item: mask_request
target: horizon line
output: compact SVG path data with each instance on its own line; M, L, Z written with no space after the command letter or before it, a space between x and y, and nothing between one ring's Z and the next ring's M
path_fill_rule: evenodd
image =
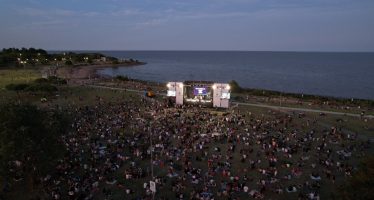
M170 51L179 52L280 52L301 53L374 53L374 51L333 51L335 50L329 51L324 51L304 50L177 50L173 49L169 50L164 50L160 49L156 50L147 50L143 49L139 50L135 50L127 49L129 50L119 49L98 49L94 50L80 49L44 49L47 51L140 51L138 52L143 51L164 52Z

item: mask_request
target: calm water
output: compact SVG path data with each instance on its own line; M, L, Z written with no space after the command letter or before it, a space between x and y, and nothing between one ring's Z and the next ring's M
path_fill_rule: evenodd
M281 52L251 52L197 51L105 51L104 54L121 58L132 58L149 63L143 66L110 68L99 71L101 74L113 76L119 75L123 75L138 79L161 82L191 80L208 80L222 82L227 82L231 80L236 80L242 87L265 89L289 92L352 98L374 99L374 53L309 53Z

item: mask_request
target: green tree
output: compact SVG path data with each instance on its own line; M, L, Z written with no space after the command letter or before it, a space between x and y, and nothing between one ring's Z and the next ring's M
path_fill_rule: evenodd
M73 65L72 61L71 60L67 60L66 62L65 60L65 65L69 65L69 66Z
M374 194L372 190L372 189L374 185L374 156L369 156L362 161L361 164L358 169L349 180L345 182L345 184L340 187L338 195L339 199L350 200L355 200L374 199Z
M33 191L33 186L38 177L45 174L54 164L57 159L60 158L64 151L63 145L59 141L60 136L65 133L69 121L67 117L58 112L41 110L32 105L22 105L11 104L0 106L0 173L1 179L10 182L16 177L23 177L23 185L27 185L30 192ZM14 168L14 163L22 163L22 167L19 169Z
M243 88L240 87L238 83L234 80L233 80L229 82L230 88L231 86L231 91L234 93L239 93L243 91Z

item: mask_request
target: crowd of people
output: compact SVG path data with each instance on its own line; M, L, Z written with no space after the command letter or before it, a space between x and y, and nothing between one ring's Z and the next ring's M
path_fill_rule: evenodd
M53 199L192 199L200 200L229 199L320 199L322 194L326 198L336 182L342 182L345 178L350 176L355 168L353 160L362 156L370 146L370 141L358 141L357 134L347 133L336 127L324 127L318 123L318 119L309 119L296 113L284 113L269 111L266 116L239 109L222 112L212 109L189 106L174 107L153 99L136 98L132 100L116 103L107 103L100 101L94 106L87 106L75 110L76 117L69 133L63 136L62 141L67 151L66 155L59 161L53 173L40 178L45 197ZM156 191L150 186L150 180L156 183Z

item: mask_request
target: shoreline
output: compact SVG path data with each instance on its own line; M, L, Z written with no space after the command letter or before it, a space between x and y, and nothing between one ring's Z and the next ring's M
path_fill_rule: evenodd
M107 68L124 67L133 67L141 65L145 65L147 63L141 62L139 63L131 63L109 64L90 65L78 66L66 66L58 68L55 73L57 77L58 76L67 79L69 83L73 84L78 83L84 83L93 79L98 80L103 80L109 77L99 74L98 71L99 70Z
M98 73L98 69L99 70L107 68L126 67L133 67L148 64L144 62L138 63L131 63L111 64L89 65L72 67L74 66L67 66L61 67L56 70L56 75L63 78L67 79L70 84L92 84L93 81L105 81L109 79L115 79L115 76L105 75ZM277 97L281 96L281 98L294 98L308 100L336 101L342 102L346 102L348 101L352 103L352 99L357 103L363 103L363 102L374 105L374 100L372 99L349 98L341 97L319 95L311 94L307 94L286 92L276 91L258 88L242 88L242 92L236 93L242 95L258 96L267 97ZM167 83L150 81L138 79L129 78L133 81L146 84L150 86L155 85L161 85Z

